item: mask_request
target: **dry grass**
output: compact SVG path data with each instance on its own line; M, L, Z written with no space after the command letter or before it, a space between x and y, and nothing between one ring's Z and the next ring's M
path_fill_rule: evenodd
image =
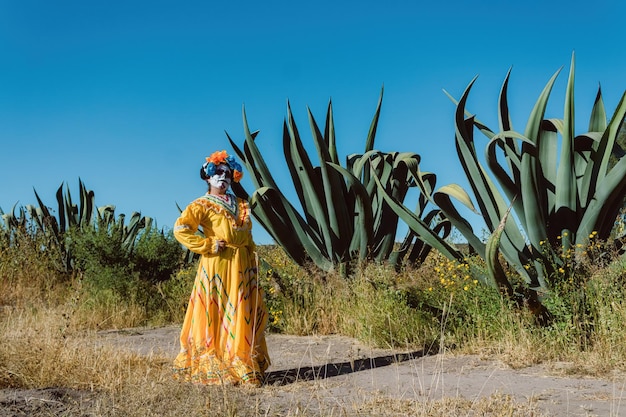
M315 381L250 390L231 387L202 387L174 382L170 369L170 359L158 355L142 356L118 350L99 342L97 329L132 327L147 320L141 307L126 303L97 304L82 290L79 277L55 275L47 265L16 258L16 253L0 258L0 412L7 415L182 416L404 416L482 415L495 416L541 415L533 399L519 402L508 396L495 394L473 398L452 397L417 400L392 399L384 395L364 395L348 404L344 398L330 398L319 392ZM292 334L345 334L385 348L413 349L434 346L462 352L496 356L514 369L549 361L558 364L558 372L601 376L626 367L625 293L622 284L623 264L596 271L585 282L587 294L595 299L594 308L580 317L573 317L561 327L540 328L532 324L532 318L526 311L513 309L478 286L469 288L464 272L448 273L442 282L436 260L433 265L397 274L383 265L366 265L349 282L338 276L315 277L286 263L288 282L276 283L277 295L290 295L271 307L283 309L279 317L282 331ZM442 315L436 319L410 304L430 295L437 301ZM587 320L593 320L595 327L592 335L579 330Z
M437 417L462 416L472 417L477 416L525 417L532 416L537 417L548 416L537 409L536 400L531 399L526 402L520 402L515 400L510 396L496 393L490 396L477 398L473 400L457 397L421 402L406 400L392 400L383 398L373 399L363 407L369 415L390 416Z
M31 390L31 400L54 388L56 399L44 399L36 411L46 416L49 408L62 405L72 412L63 411L65 415L87 412L91 415L106 416L141 416L152 415L169 416L192 415L233 415L240 402L237 398L243 395L243 391L194 386L173 381L170 369L171 359L157 356L144 357L116 349L110 345L102 344L94 331L62 330L62 312L52 309L42 309L35 313L8 309L0 322L0 336L4 342L0 346L0 387ZM31 401L31 408L38 401Z
M95 331L64 326L64 316L67 308L42 307L38 309L6 308L0 320L0 385L0 411L5 415L49 416L53 415L134 416L302 416L393 416L414 415L418 416L469 415L528 415L528 411L533 409L533 403L517 403L511 398L497 395L473 400L458 398L418 401L393 400L383 395L377 396L364 395L347 404L345 398L328 398L325 391L320 391L317 382L305 382L282 386L266 386L260 389L245 389L233 387L204 387L178 382L172 379L169 358L153 355L146 357L115 349L112 345L103 344Z

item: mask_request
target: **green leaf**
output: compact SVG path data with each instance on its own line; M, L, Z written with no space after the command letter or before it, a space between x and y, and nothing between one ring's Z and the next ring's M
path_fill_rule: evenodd
M422 220L388 194L383 185L376 175L371 175L376 183L381 194L385 201L398 217L402 219L412 231L418 235L420 239L431 246L450 259L463 260L463 255L444 240L436 233Z

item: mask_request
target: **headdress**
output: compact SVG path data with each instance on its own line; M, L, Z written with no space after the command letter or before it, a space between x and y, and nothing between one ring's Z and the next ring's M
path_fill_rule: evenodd
M233 156L229 156L225 150L221 151L217 151L206 158L206 161L203 165L200 174L202 179L205 180L209 178L215 174L217 166L223 164L227 165L231 170L233 174L233 181L238 183L243 176L242 168L241 165L237 162Z

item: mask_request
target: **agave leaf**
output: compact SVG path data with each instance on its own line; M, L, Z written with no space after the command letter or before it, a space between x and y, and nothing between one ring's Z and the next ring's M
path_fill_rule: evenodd
M568 250L571 246L571 227L577 221L576 217L577 207L577 190L576 173L574 161L574 146L573 142L574 136L574 55L572 55L572 63L568 80L566 91L564 115L564 127L561 133L562 139L561 146L561 150L557 172L556 191L556 216L562 220L563 227L561 232L563 248Z
M99 224L101 223L105 227L109 225L115 218L115 205L105 205L107 206L102 206L97 209Z
M40 231L44 233L46 232L45 226L44 225L43 214L41 210L39 210L39 214L37 211L34 205L26 205L25 210L28 214L31 219L35 222L39 230Z
M514 183L519 183L521 175L521 165L522 155L515 138L505 134L507 132L514 132L510 116L507 97L509 80L510 79L511 69L509 69L506 76L499 96L498 117L500 128L500 132L505 132L498 135L504 139L501 145L505 155L507 164L511 172L511 176ZM508 196L516 194L518 191L511 191L507 183L501 183L505 188L505 192ZM492 132L489 132L488 137L491 142L496 135Z
M478 255L484 259L485 255L485 245L479 237L475 234L471 225L458 211L452 202L450 197L456 195L453 193L451 194L446 192L449 186L443 187L433 194L433 200L440 209L444 212L446 217L452 224L467 240L469 245L475 250Z
M520 193L519 183L520 173L522 168L519 154L510 151L512 147L517 148L517 144L516 139L529 145L530 149L534 151L534 143L530 140L522 135L514 131L504 131L493 136L488 143L486 147L486 161L489 168L490 168L509 199ZM499 148L505 150L505 156L509 169L514 168L514 176L509 175L508 171L499 163L496 152Z
M354 176L351 172L339 165L329 162L328 165L344 176L348 184L348 192L354 196L355 205L354 208L355 218L353 222L355 231L350 244L350 254L358 250L360 258L363 259L369 254L373 239L372 224L373 226L373 217L371 204L369 204L369 196L367 191L358 178Z
M590 117L588 130L591 132L602 132L606 130L607 126L607 115L603 100L600 86L599 86Z
M558 137L556 124L560 122L554 119L546 120L542 123L539 135L537 138L537 156L540 166L540 170L538 174L542 179L540 187L544 187L540 190L541 194L540 202L546 205L549 216L553 215L556 204L555 189L558 161Z
M398 267L401 259L406 256L406 260L412 264L417 265L423 263L430 252L431 252L432 246L423 241L413 232L409 230L401 247L395 254L395 258L390 257L390 262ZM424 218L424 223L429 225L432 230L444 240L450 235L452 229L452 225L448 219L444 219L436 222L436 219L442 215L441 210L431 210ZM416 214L419 218L421 213L416 211Z
M487 269L491 282L494 287L499 289L510 297L512 297L514 293L513 289L499 260L499 247L502 235L505 229L506 222L512 208L512 204L505 213L498 226L487 240L485 258Z
M331 258L335 253L333 247L335 240L329 224L326 202L323 189L324 185L319 175L317 175L302 142L290 108L288 108L288 117L284 127L284 137L283 141L287 164L290 170L296 191L304 210L307 221L313 228L325 246L325 253Z
M386 192L385 188L377 176L373 174L372 176L378 187L381 195L389 206L397 216L403 220L413 232L417 234L421 240L428 244L450 259L456 259L462 262L463 255L444 240L436 233L421 219L396 200Z
M550 143L551 136L542 135L542 130L547 104L555 82L561 70L560 68L552 76L544 87L532 110L523 135L530 140L522 145L521 167L519 180L519 187L522 198L516 205L516 211L520 213L521 220L529 235L530 241L536 244L546 237L545 225L549 214L540 208L545 208L548 200L547 190L555 187L550 179L551 175L548 170L549 177L545 176L541 164L545 159L539 152L552 152L554 143ZM549 178L548 182L543 180Z
M482 257L484 257L484 244L475 234L471 225L458 211L450 198L453 198L461 203L475 214L481 215L476 209L468 193L462 187L457 184L450 184L442 186L438 190L433 192L432 187L428 185L424 178L428 177L428 173L421 173L418 168L412 175L421 191L423 196L438 207L440 207L446 218L468 241L469 245Z
M332 107L332 101L329 101L326 118L326 122L325 126L324 135L329 152L330 162L338 165L340 164L336 146L336 141L334 125L334 121Z
M445 194L449 196L454 198L462 203L466 207L476 214L480 214L476 210L469 195L462 187L457 184L451 184L440 187L436 192L436 194Z
M150 230L152 226L154 221L153 217L145 216L143 217L144 221L144 229Z
M79 185L81 192L81 223L88 227L93 224L93 220L95 205L95 194L92 190L88 190L85 186L83 182L79 178Z
M539 131L535 142L540 146L536 148L526 145L525 153L522 159L522 169L520 182L521 186L520 193L521 203L515 205L516 213L518 213L529 240L534 249L540 253L539 243L550 235L547 227L554 212L556 185L545 177L542 162L555 150L551 145L544 142L556 139L556 135ZM552 167L548 166L546 169L552 171ZM518 209L522 205L523 209Z
M483 217L490 230L494 230L501 218L500 213L506 212L507 206L495 185L488 176L476 157L473 145L473 138L470 131L461 128L458 135L466 135L466 137L460 136L462 140L456 140L460 151L460 158L464 158L466 173L474 192ZM525 240L518 228L508 223L501 243L503 252L510 259L514 259L528 251ZM446 215L451 221L458 216L458 212L449 213L445 211ZM455 226L469 232L468 227L461 222L456 222ZM473 232L468 238L468 242L478 244ZM481 243L474 249L479 253L483 252L483 247ZM471 128L472 119L460 122Z
M16 202L11 209L10 213L3 213L2 217L5 224L9 230L14 229L25 226L26 221L23 207L18 207L18 203ZM16 217L15 213L16 209L21 212Z
M512 131L513 129L509 111L508 106L507 91L508 93L508 85L511 72L510 68L507 73L499 96L498 115L498 119L499 123L500 131Z
M623 196L626 191L624 181L626 177L626 158L621 158L617 164L598 183L579 224L576 243L585 243L588 236L594 231L598 232L600 239L607 239L613 227L613 222L622 205ZM604 154L598 154L593 161L596 170L605 163L606 155L612 147L626 113L626 93L624 93L612 118L601 139ZM595 171L588 174L593 176Z
M463 116L466 101L474 81L474 79L466 89L457 107L456 116L456 141L459 157L471 186L482 216L490 231L495 230L508 206L490 178L477 159L472 129L474 125L473 116L466 120ZM500 243L503 253L507 259L517 265L526 265L531 256L524 237L516 226L511 222L507 222ZM456 211L448 212L449 206L445 208L440 205L449 219L464 231L468 233L468 243L477 245L474 249L480 254L483 249L482 245L478 245L477 240L470 228L458 219L459 215ZM542 286L542 277L535 276L534 271L521 270L520 273L524 274L531 285L536 286ZM448 199L442 203L452 203Z
M145 218L141 216L140 212L133 212L130 217L128 225L123 227L122 245L124 249L131 252L133 248L140 231L145 228L146 224Z
M349 216L345 198L346 192L346 187L342 175L329 167L327 163L332 162L331 153L327 147L328 141L323 137L313 116L309 109L307 108L312 134L320 163L320 168L322 183L322 189L326 206L327 217L331 235L333 250L339 256L340 260L344 260L347 251L350 245L350 241L353 234L352 220ZM332 120L332 113L329 108L329 116ZM351 206L349 210L354 210ZM331 132L333 136L335 132ZM338 204L336 199L339 199Z
M362 179L364 184L369 183L366 179L365 175L367 172L367 177L369 177L369 169L364 169L365 165L369 164L372 156L381 153L377 150L370 150L362 154L352 154L347 157L347 166L350 171L357 177Z
M593 177L594 158L597 158L598 150L602 136L600 132L588 132L585 134L576 136L574 143L576 177L577 177L578 202L579 206L578 211L584 210L593 194L598 179ZM609 149L609 154L612 152Z
M535 249L539 252L539 242L547 237L546 225L549 214L545 209L548 199L547 190L553 187L551 183L545 181L544 172L541 163L544 159L543 155L539 154L540 151L551 152L553 144L543 142L544 138L550 141L550 137L543 136L542 131L547 104L556 79L561 69L554 73L545 86L533 108L525 129L524 136L528 140L523 142L522 147L521 165L519 181L519 191L521 198L516 205L516 212L520 213L520 218L529 238Z
M610 158L619 133L620 128L626 112L626 93L624 93L621 98L618 104L615 112L607 128L605 129L597 146L596 152L592 154L592 163L589 170L585 175L589 175L592 179L590 181L592 189L595 189L597 183L601 182L607 174L608 168L610 164Z
M55 196L56 196L57 204L59 212L58 211L59 233L65 233L68 227L66 219L67 219L67 215L64 202L63 189L63 184L57 189Z
M37 221L39 226L42 231L45 231L47 227L50 227L55 238L57 242L60 242L61 237L59 227L56 219L50 212L47 206L43 202L36 191L35 189L34 192L38 204L41 211L41 218L37 217Z
M364 153L366 153L371 150L373 150L378 123L382 104L384 89L384 85L381 90L378 102L373 119L370 125L370 128L366 139L366 143Z
M476 116L464 107L463 110L465 115L471 118L473 118L475 126L489 139L495 134L492 130L481 122L475 117ZM455 99L450 93L443 89L444 94L458 107L459 103L459 100ZM476 75L471 83L474 83L478 77Z
M327 255L319 249L324 247L301 216L279 191L266 187L262 187L254 192L250 200L251 208L259 213L259 220L266 230L271 234L274 239L289 255L296 263L303 265L309 257L321 269L328 271L333 268L333 263L328 259Z
M500 218L500 213L506 210L504 203L498 198L499 194L487 176L476 156L472 129L474 125L472 116L466 121L463 116L465 104L474 81L474 79L466 89L458 106L456 113L456 143L460 161L468 178L481 212L489 229L494 230Z
M66 186L65 198L64 199L65 211L67 219L67 224L68 228L79 226L78 206L73 203L69 187Z
M386 184L385 191L393 195L396 194L392 181L393 173L393 166L388 160L387 155L378 152L371 161L370 167L372 174L370 178L371 184L371 193L372 209L374 216L374 246L372 249L372 255L376 261L380 262L392 251L395 240L395 236L397 227L398 215L393 215L393 211L384 202L384 196L378 191L377 184L381 183Z
M536 138L543 122L548 101L555 82L562 69L558 69L552 76L546 84L534 106L532 110L525 128L524 136L531 139Z
M594 197L591 201L583 216L578 229L579 242L585 241L587 236L594 231L598 232L598 238L604 240L608 238L614 226L615 219L620 210L623 196L626 191L626 160L621 159L611 171L597 189Z
M244 143L244 148L243 152L239 149L227 133L226 134L231 145L235 150L237 154L247 167L248 171L251 175L251 179L256 189L266 186L273 188L277 188L276 184L255 142L258 132L251 133L249 127L244 106L242 110L242 114L245 138Z

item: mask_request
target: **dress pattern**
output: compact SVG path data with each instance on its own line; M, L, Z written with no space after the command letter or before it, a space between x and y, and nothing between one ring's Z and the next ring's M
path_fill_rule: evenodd
M255 247L251 233L250 209L247 202L230 194L219 196L207 194L190 203L175 222L174 234L178 241L192 251L202 255L182 327L180 338L181 349L174 362L174 369L179 379L205 384L245 384L260 385L265 371L270 363L264 334L268 319L262 289L258 286ZM218 251L218 240L227 242L224 250ZM205 236L196 233L201 228Z

